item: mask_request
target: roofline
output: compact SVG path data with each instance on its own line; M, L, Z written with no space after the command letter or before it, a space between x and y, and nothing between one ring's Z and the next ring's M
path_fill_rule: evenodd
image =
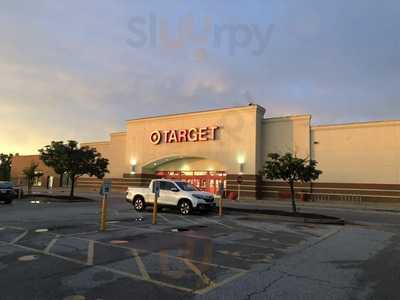
M320 130L327 129L339 129L344 128L342 129L349 128L359 127L378 126L385 126L396 125L400 125L400 120L396 120L392 119L394 120L380 120L376 121L356 122L342 123L334 124L320 125L316 125L312 126L312 129Z
M311 114L304 114L302 115L295 115L281 116L266 118L263 119L263 122L267 122L269 121L276 122L290 120L299 120L304 119L311 120L312 116Z
M125 135L128 133L126 131L122 131L120 132L116 132L110 133L110 136L117 135Z
M185 115L198 115L211 113L216 112L231 110L252 109L256 108L257 110L261 110L265 112L265 109L261 106L257 104L256 104L251 105L235 106L224 108L214 109L198 111L185 112L172 114L162 115L158 115L154 116L132 119L125 121L128 123L139 121L142 121L154 119L158 119L173 118Z
M26 157L24 158L29 157L36 157L40 156L40 155L39 151L38 154L29 154L23 155L25 154L14 155L13 158L22 157Z
M97 141L93 142L84 142L80 143L81 146L94 145L104 145L108 144L108 145L112 142L110 141Z

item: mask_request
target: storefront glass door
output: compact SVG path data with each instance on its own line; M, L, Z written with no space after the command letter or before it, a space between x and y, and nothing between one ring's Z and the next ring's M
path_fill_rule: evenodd
M222 171L159 171L155 174L166 179L183 180L192 184L199 188L200 190L209 192L214 194L218 194L222 185L225 190L226 180L226 173Z

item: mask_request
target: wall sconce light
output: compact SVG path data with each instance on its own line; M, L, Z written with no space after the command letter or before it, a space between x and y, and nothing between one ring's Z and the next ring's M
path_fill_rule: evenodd
M239 173L241 176L244 172L244 163L240 163L239 166Z
M137 161L134 159L132 159L130 163L131 165L131 170L130 174L132 175L136 174L136 169Z
M239 165L239 174L243 174L244 172L244 168L245 160L244 156L241 155L240 157L239 155L237 161Z

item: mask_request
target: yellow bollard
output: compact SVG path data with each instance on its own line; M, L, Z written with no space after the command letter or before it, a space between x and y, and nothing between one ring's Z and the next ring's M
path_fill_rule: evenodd
M157 201L158 203L158 197L159 196L155 195L153 207L153 213L152 220L152 224L155 225L157 224L157 211L158 207L156 206L158 206Z
M106 231L107 229L107 194L104 194L103 197L101 204L101 219L100 230L102 231Z

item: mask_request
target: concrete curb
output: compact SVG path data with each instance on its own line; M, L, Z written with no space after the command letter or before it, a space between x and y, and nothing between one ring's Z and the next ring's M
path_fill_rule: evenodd
M383 207L366 206L358 205L349 205L345 204L341 205L340 203L319 203L316 205L312 205L312 202L297 202L297 205L300 210L309 209L318 209L322 210L326 209L339 210L369 211L393 213L400 213L400 208L387 206L387 208ZM273 208L272 209L276 208L280 209L286 206L290 209L289 205L285 202L270 201L262 200L258 200L256 201L248 201L236 202L232 203L235 207L236 205L249 206L265 206L265 209Z
M69 196L61 195L41 194L25 194L23 198L22 199L26 200L33 199L37 200L38 199L45 199L45 200L50 202L65 203L72 203L91 202L96 202L98 201L87 197L75 196L73 200L69 200ZM17 200L19 199L14 199Z
M291 212L281 210L267 209L251 208L247 208L231 207L227 206L222 209L228 212L240 212L258 214L285 217L298 221L299 219L303 219L304 223L328 224L335 225L344 225L346 224L345 220L335 217L325 215L310 213L305 213L299 212L295 214ZM217 205L217 210L219 208Z

